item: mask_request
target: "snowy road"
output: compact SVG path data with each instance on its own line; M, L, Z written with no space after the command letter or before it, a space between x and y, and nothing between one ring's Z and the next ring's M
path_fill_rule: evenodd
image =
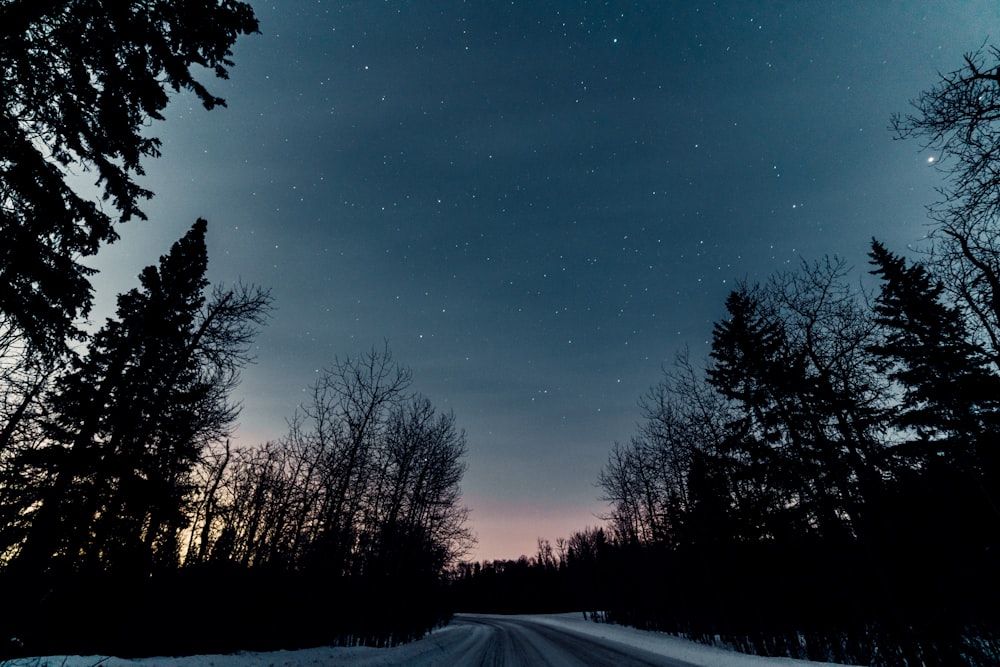
M666 667L693 667L691 663L654 654L644 650L616 642L580 634L530 618L516 617L458 615L452 624L458 627L469 625L479 640L462 655L456 655L455 665L481 665L485 667L517 667L539 665L574 667L618 666L625 667L651 666Z
M324 647L294 651L246 652L227 655L204 655L173 658L157 657L132 660L101 656L51 656L0 662L0 667L206 667L516 667L524 665L565 667L594 665L623 666L644 665L682 667L815 667L825 664L782 658L765 658L740 654L667 635L614 625L587 621L582 613L549 615L509 616L459 614L453 622L418 641L390 648L344 647Z

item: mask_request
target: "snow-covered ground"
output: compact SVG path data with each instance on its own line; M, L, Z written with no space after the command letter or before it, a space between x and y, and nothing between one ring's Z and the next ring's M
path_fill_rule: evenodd
M557 650L557 645L548 642L555 631L567 643L580 642L625 656L636 652L648 660L649 656L659 656L669 663L707 667L802 667L829 664L779 658L765 658L740 654L658 633L587 621L581 613L551 615L513 616L458 615L453 623L432 633L419 641L391 648L317 648L305 650L194 656L175 658L160 657L131 660L98 656L56 656L22 659L1 663L2 667L123 667L127 666L168 667L301 667L314 666L349 667L375 667L404 666L415 667L480 665L488 654L492 663L508 644L522 644L547 664L555 664L565 659L553 655L551 661L546 652ZM504 657L500 663L506 665L537 664L521 654ZM519 635L514 641L509 635Z
M538 622L607 641L625 644L659 655L690 663L702 667L814 667L835 664L785 658L767 658L748 655L710 646L658 632L645 631L618 625L585 621L581 613L535 616Z

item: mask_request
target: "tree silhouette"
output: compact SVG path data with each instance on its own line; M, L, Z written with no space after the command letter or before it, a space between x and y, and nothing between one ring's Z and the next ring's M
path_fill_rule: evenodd
M939 190L943 198L929 207L935 223L931 233L934 243L931 262L947 290L975 328L971 331L984 343L994 365L1000 365L1000 239L996 223L1000 209L1000 55L1000 49L991 48L964 55L964 67L943 75L935 86L921 93L912 103L912 113L893 115L892 126L898 138L921 138L928 148L940 152L936 167L949 175L948 183Z
M843 263L833 260L804 265L795 274L779 274L761 286L741 286L726 299L727 316L715 326L711 359L702 375L681 366L640 400L645 419L627 445L616 444L598 480L609 502L614 541L606 552L600 588L615 591L605 606L612 620L663 629L708 641L720 638L749 652L865 664L993 664L997 648L997 566L996 459L998 380L988 353L972 333L961 308L947 302L948 290L921 264L910 264L875 242L871 260L882 284L876 298L850 288Z
M1000 378L992 371L986 351L974 342L958 308L943 303L944 285L933 278L923 265L916 263L908 266L903 258L889 251L879 241L873 241L870 254L874 275L881 277L881 291L875 305L878 322L886 332L883 341L870 349L886 362L889 375L904 387L903 409L893 420L900 426L916 429L922 438L932 439L938 436L968 435L975 437L997 428L997 413L1000 408Z
M35 482L28 490L9 484L3 489L7 494L21 493L18 522L28 526L16 551L16 567L30 571L53 566L59 569L146 573L157 567L176 567L179 556L179 532L187 525L186 504L192 492L191 472L208 443L225 438L239 410L228 401L256 327L262 323L270 302L267 293L250 288L218 289L207 297L205 221L200 219L157 265L143 269L139 287L119 296L117 316L96 333L85 356L75 359L69 370L57 378L47 403L51 415L46 424L48 438L41 447L24 450L10 467L21 478Z
M88 277L94 271L78 261L97 252L101 244L115 242L114 216L73 188L68 179L74 169L95 173L97 191L123 221L144 216L139 203L152 194L134 180L143 174L142 159L159 155L159 139L148 136L145 127L150 119L162 120L169 90L191 90L208 110L224 103L195 78L194 67L199 66L224 79L228 73L232 45L240 34L255 32L258 24L248 3L231 0L155 0L151 2L73 2L69 0L11 0L0 6L0 231L0 309L40 352L60 354L68 338L82 338L73 321L88 313L92 300Z
M707 382L736 406L735 417L727 426L729 431L724 439L723 454L737 478L748 480L756 495L755 511L765 513L749 523L775 530L774 519L782 523L782 531L807 532L810 526L825 526L831 517L823 496L825 491L816 484L815 473L823 443L820 430L813 420L812 387L807 360L802 349L793 344L783 319L779 317L760 288L743 287L729 294L726 304L729 317L715 326L711 356L714 363L707 371Z
M471 538L465 525L468 511L460 504L460 482L464 473L465 437L456 427L454 414L440 414L426 397L408 394L411 372L395 363L388 349L339 361L313 387L312 397L290 421L290 432L280 440L212 459L216 468L203 477L213 480L213 498L201 500L206 509L198 531L203 541L190 558L238 564L242 567L297 570L327 577L410 577L435 579L469 546Z
M1000 378L994 370L987 353L971 336L959 309L944 302L945 287L919 263L908 265L903 258L890 252L879 241L872 241L870 256L874 274L881 278L881 291L874 306L878 321L885 331L882 341L870 349L883 361L884 371L902 387L901 407L892 420L896 426L914 431L916 438L904 448L915 464L926 465L934 459L944 459L948 464L978 480L985 501L1000 519L1000 508L996 494L1000 477L995 444L1000 431Z
M1000 654L1000 617L996 614L1000 471L1000 248L995 220L1000 209L1000 50L990 49L988 67L982 54L967 56L965 66L914 102L917 114L893 119L898 136L922 136L943 153L940 163L951 176L943 201L932 207L932 245L924 263L911 263L874 240L870 255L873 273L880 281L875 295L847 283L848 266L831 258L732 292L725 303L726 316L714 326L710 360L702 374L671 374L641 402L646 418L627 445L616 444L598 481L612 506L609 516L614 533L606 584L619 592L607 605L611 619L727 643L755 653L878 665L962 664L993 665Z

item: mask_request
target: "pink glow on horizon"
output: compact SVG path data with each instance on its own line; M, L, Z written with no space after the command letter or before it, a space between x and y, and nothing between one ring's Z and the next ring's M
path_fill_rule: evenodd
M468 525L479 540L462 559L466 561L484 561L515 559L522 555L531 557L537 553L538 538L548 539L554 548L558 538L569 538L571 534L589 527L604 526L603 521L597 517L608 510L607 505L596 500L588 504L575 504L526 499L508 499L493 497L481 497L471 493L463 497L462 503L472 509ZM282 435L263 427L252 417L239 421L232 438L232 446L255 447Z
M472 561L517 559L521 555L532 556L536 554L538 538L548 539L554 548L557 538L569 538L571 534L587 527L603 526L604 522L596 516L608 510L605 504L595 501L590 505L570 505L566 504L533 502L525 500L512 501L493 498L489 499L466 496L465 502L471 509L470 526L478 538L478 543L463 560Z

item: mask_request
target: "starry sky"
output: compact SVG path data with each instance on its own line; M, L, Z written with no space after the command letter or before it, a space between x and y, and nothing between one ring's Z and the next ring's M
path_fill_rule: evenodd
M684 347L701 360L726 295L738 280L758 281L807 260L838 253L863 272L867 243L874 234L898 252L919 244L927 229L925 212L943 178L918 143L893 141L888 119L997 32L1000 9L995 2L968 0L647 2L398 0L252 0L262 31L236 43L232 77L208 86L230 106L207 113L190 95L176 95L163 121L148 129L163 140L163 157L148 162L143 183L157 194L145 208L151 220L121 226L122 239L95 258L96 323L113 312L114 295L135 285L138 271L168 250L199 216L209 219L210 280L251 282L272 289L276 309L235 396L244 403L236 440L250 446L277 437L323 367L388 343L396 359L413 370L414 387L443 410L453 410L469 441L464 496L479 543L470 558L490 560L534 553L539 536L553 540L594 524L605 508L595 481L613 443L630 438L641 415L636 402Z

